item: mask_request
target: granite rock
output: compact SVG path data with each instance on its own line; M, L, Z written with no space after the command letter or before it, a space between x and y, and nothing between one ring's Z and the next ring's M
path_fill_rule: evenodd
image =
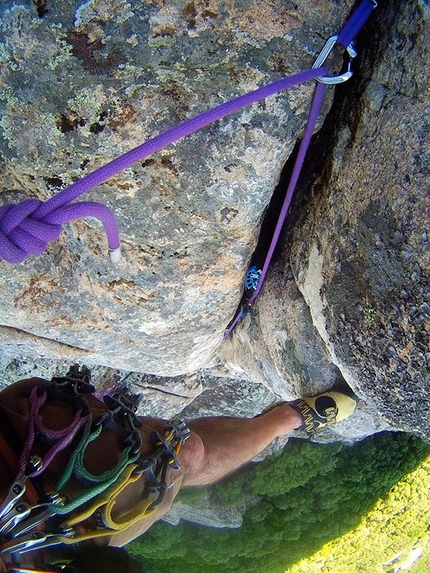
M205 527L226 528L239 528L242 524L242 515L238 508L232 507L214 507L211 503L209 499L204 499L198 504L189 504L179 501L173 505L171 509L163 516L163 520L172 525L178 525L181 519L187 521L201 525Z
M397 0L378 9L360 37L353 79L329 93L275 262L255 308L222 347L222 335L240 300L243 277L257 243L264 214L273 217L269 204L287 159L291 159L305 122L312 89L310 85L270 99L211 126L118 175L91 192L89 198L110 205L118 217L123 245L123 260L113 267L106 256L105 237L98 223L88 219L67 225L46 253L13 267L0 262L0 341L4 384L28 374L48 375L77 360L91 366L101 389L127 377L131 387L147 395L140 412L167 417L180 413L193 417L203 413L253 415L275 399L289 399L347 385L362 399L354 417L322 433L318 439L352 441L385 429L409 430L429 437L429 360L428 217L429 211L428 102L429 10L423 1L406 6ZM268 3L185 2L67 1L41 15L29 1L2 3L0 89L1 202L17 201L30 195L45 199L98 166L174 124L248 90L308 67L328 37L343 24L353 2L290 3L286 0Z
M171 377L209 366L240 296L243 274L258 237L260 223L284 163L303 129L313 87L310 83L283 95L271 98L207 128L127 169L88 194L88 199L108 204L117 215L123 244L123 259L113 267L106 255L106 238L95 220L84 220L66 225L60 239L50 245L46 253L13 267L1 262L0 323L8 328L1 334L13 358L22 352L59 359L66 355L88 363ZM30 0L1 3L0 117L1 199L6 204L32 195L44 200L90 171L175 124L242 93L311 66L326 37L344 21L352 2L293 5L287 2L260 7L259 3L192 2L183 0L168 2L109 0L67 1L58 8L51 2L43 12Z
M323 128L314 141L307 167L310 174L305 177L289 220L281 253L253 314L222 351L226 361L238 371L245 370L256 380L269 379L279 395L314 393L319 383L324 388L346 383L358 396L376 425L416 432L428 440L430 434L429 381L429 215L430 211L429 104L429 10L422 2L406 5L395 2L377 15L368 32L373 44L363 44L363 54L353 82L340 88Z

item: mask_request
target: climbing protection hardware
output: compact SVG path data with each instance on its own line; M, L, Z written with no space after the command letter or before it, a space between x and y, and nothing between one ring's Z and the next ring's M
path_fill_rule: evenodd
M99 416L93 419L86 396L94 392L90 372L85 366L81 369L75 365L64 377L55 377L50 381L38 382L31 388L29 396L30 410L26 441L18 463L19 471L0 506L0 557L10 570L20 572L20 555L62 544L68 545L103 536L111 536L123 531L135 522L152 514L163 500L168 489L166 480L168 468L179 469L178 453L191 433L184 422L176 419L166 425L164 434L154 433L150 436L155 449L150 456L141 457L142 437L138 429L143 425L136 414L139 399L125 389L105 398L106 410ZM115 467L99 475L92 474L86 466L84 457L87 447L106 429L112 430L123 439L123 447ZM34 478L42 476L59 453L72 444L76 444L53 490L39 495L38 501L29 503L26 499L27 484ZM123 518L113 518L112 511L117 498L128 485L140 479L146 474L146 493ZM53 431L44 425L41 413L43 406L53 399L64 402L74 415L73 421L62 429ZM63 493L72 476L82 485L81 490L71 498ZM36 445L46 452L40 456L33 453Z
M260 272L258 284L253 287L253 292L246 288L237 312L227 327L224 336L224 340L228 337L240 321L252 310L252 306L262 287L285 221L302 168L322 105L327 86L345 82L352 76L351 61L357 54L353 45L354 39L365 23L372 11L377 5L376 0L363 0L359 6L345 25L339 35L335 35L328 39L317 58L313 66L316 70L324 64L334 47L339 46L347 51L349 58L347 72L332 76L326 74L315 77L318 83L316 87L309 114L307 123L290 179L284 200L264 263Z

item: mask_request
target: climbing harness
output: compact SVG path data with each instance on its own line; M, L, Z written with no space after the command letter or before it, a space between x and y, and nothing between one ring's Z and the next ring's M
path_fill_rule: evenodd
M167 490L167 469L179 469L178 453L191 433L185 423L176 419L167 424L163 435L153 431L150 438L154 449L150 455L141 457L142 436L138 429L143 425L136 414L138 398L124 389L104 398L106 410L97 417L92 417L86 395L94 393L89 370L74 365L65 377L54 377L51 381L37 382L31 389L29 396L30 410L25 443L19 461L0 444L0 454L11 468L19 468L18 473L0 505L0 557L7 566L7 571L24 572L29 568L19 568L20 556L61 544L71 545L103 536L111 536L122 532L136 522L154 513L165 498ZM88 447L106 429L112 430L122 438L123 447L115 467L97 476L87 469L84 457ZM59 453L70 446L74 446L61 475L52 490L35 495L32 480L43 475ZM44 425L41 413L43 406L53 400L64 402L73 415L73 421L62 429L53 431ZM118 496L131 484L141 479L145 473L146 478L144 495L120 518L114 518L112 512ZM72 496L67 487L72 479L80 491ZM43 482L49 489L52 484Z
M20 263L30 254L40 254L45 250L49 242L55 240L61 234L62 224L81 217L96 217L103 223L107 236L112 261L117 262L121 255L119 234L115 216L107 206L92 202L70 203L77 198L138 161L222 118L261 100L307 81L316 80L317 84L306 126L283 204L264 264L258 271L260 278L249 287L247 274L244 294L239 310L226 329L224 339L228 337L240 320L252 309L252 305L261 290L282 229L322 105L327 87L347 81L352 75L352 60L357 54L352 44L373 10L378 5L376 0L362 0L339 34L329 38L311 68L235 98L173 127L83 177L44 203L37 199L26 199L18 204L7 204L0 207L0 257L10 263ZM336 45L342 47L348 54L347 71L331 76L324 64Z

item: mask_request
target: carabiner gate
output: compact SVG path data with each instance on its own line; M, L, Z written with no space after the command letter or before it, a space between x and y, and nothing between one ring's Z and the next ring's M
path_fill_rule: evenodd
M323 83L332 85L342 83L348 80L353 74L351 69L352 59L356 57L357 53L353 46L352 42L347 46L347 50L349 57L347 71L341 74L334 76L318 76L316 80ZM334 47L337 43L338 35L334 35L328 39L314 63L312 67L313 69L321 67L324 63Z

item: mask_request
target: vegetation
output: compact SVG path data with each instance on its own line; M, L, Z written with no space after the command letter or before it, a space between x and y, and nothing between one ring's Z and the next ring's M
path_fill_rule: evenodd
M242 528L235 530L210 529L184 523L174 527L160 522L128 548L140 558L148 573L250 573L284 573L286 569L292 573L308 571L340 571L344 573L376 573L375 563L387 562L393 556L393 551L401 552L425 534L427 522L417 508L429 509L427 498L430 471L428 462L422 463L416 475L412 474L398 483L405 475L414 471L430 452L428 446L412 435L384 433L374 436L352 447L343 447L337 444L321 445L296 441L290 443L284 451L259 465L248 468L226 482L210 489L211 503L229 507L247 507ZM384 502L396 499L393 514L388 528ZM206 495L208 491L191 490L183 494L188 499ZM350 568L349 559L356 564L358 555L363 556L362 568ZM342 566L334 566L332 554L345 559ZM417 513L409 521L408 499ZM366 569L365 555L372 560L370 568ZM370 540L375 542L375 551L369 550ZM302 561L315 553L314 560ZM308 564L317 561L315 570ZM377 550L376 547L385 547L387 551Z
M424 542L425 547L423 555L419 560L409 571L409 573L428 573L430 570L430 534L427 538L426 543Z
M407 570L411 573L428 573L430 569L430 535L428 531L428 519L430 512L429 486L430 482L430 457L416 469L406 476L393 487L388 495L379 500L373 510L367 514L358 527L340 538L328 543L309 559L305 559L288 569L286 573L332 573L336 571L344 573L384 573ZM413 561L422 551L424 555L412 568Z

